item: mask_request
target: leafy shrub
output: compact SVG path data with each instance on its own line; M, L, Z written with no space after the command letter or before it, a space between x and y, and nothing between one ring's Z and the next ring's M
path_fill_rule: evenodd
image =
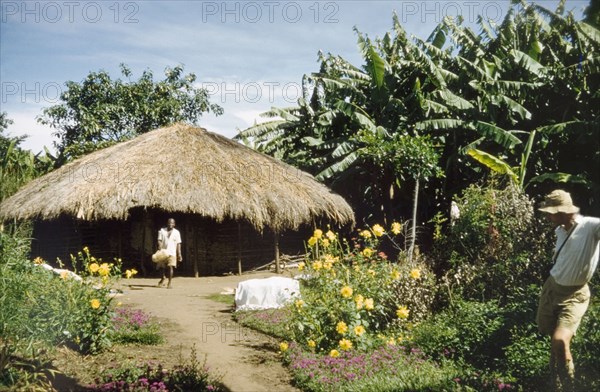
M533 201L519 189L510 185L503 189L471 185L456 201L460 211L460 216L449 229L448 235L439 239L434 246L434 258L445 274L444 285L449 288L450 301L455 296L481 301L496 300L505 305L514 288L543 282L549 268L553 242L549 225L534 216Z
M390 262L385 254L376 250L381 236L388 235L382 226L375 225L360 232L358 238L352 246L340 243L335 233L317 230L308 241L310 258L300 267L307 278L302 284L302 297L291 306L293 318L291 325L295 341L314 351L349 350L353 348L363 350L378 344L384 339L397 338L393 336L384 337L384 332L392 326L401 331L408 331L412 324L425 317L433 298L435 285L433 275L422 262L409 265L405 262L397 264ZM389 230L393 235L400 231L399 224L395 223Z
M453 306L446 310L433 316L416 327L413 332L413 344L434 358L451 358L477 364L482 368L493 366L496 358L502 357L502 345L506 340L498 338L505 323L504 313L495 302L482 303L478 302L456 302Z

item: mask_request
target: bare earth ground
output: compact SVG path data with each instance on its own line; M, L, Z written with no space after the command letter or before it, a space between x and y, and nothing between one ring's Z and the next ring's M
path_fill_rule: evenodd
M94 378L107 369L113 367L122 367L128 363L132 366L149 362L160 363L166 368L171 368L183 362L188 364L192 346L195 345L198 359L201 363L206 359L210 374L215 378L221 377L222 385L233 392L290 392L299 390L291 386L291 376L281 363L278 351L280 341L239 325L231 319L233 310L230 305L207 298L211 295L234 289L241 280L277 276L269 272L217 277L189 278L174 277L172 289L155 287L159 279L133 279L120 281L123 294L114 299L126 306L141 309L157 319L165 336L166 342L155 346L117 345L107 351L95 356L82 356L64 347L58 348L52 366L59 372L53 386L60 392L77 392L86 390L86 386L94 383Z
M207 296L235 288L240 281L249 279L271 277L273 273L264 272L220 277L185 278L174 277L172 289L160 288L156 287L158 279L132 279L122 281L124 294L118 299L123 305L141 309L154 316L170 321L165 344L159 347L153 353L158 359L168 356L172 359L181 353L186 359L189 355L189 350L195 343L200 361L205 356L211 374L221 375L224 386L234 392L243 391L254 392L269 391L274 392L299 391L291 385L291 377L281 363L278 352L278 341L254 331L240 326L232 320L232 308L226 304L209 299Z

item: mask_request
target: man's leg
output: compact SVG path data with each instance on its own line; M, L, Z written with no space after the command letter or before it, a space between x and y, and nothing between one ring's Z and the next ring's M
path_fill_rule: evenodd
M158 283L157 287L162 287L163 284L165 279L166 279L165 272L165 267L163 266L161 266L160 269L162 273L162 277Z
M173 277L173 266L169 266L169 272L168 283L167 288L170 289L171 287L171 281Z
M564 391L573 391L575 378L573 358L570 349L570 344L574 334L571 330L563 327L557 327L551 337L552 352L551 353L551 366L555 365Z

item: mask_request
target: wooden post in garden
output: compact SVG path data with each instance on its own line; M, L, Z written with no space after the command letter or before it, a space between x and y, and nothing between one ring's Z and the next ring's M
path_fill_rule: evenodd
M147 212L145 208L144 208L142 212L141 222L142 228L142 238L140 252L139 251L140 269L142 271L142 276L146 277L146 271L144 262L146 246L146 226Z
M274 247L275 265L275 269L276 273L280 273L279 244L279 233L276 229L274 232Z

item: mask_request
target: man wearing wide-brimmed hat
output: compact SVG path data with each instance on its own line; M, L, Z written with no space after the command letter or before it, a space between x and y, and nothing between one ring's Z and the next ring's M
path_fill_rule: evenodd
M546 196L539 209L546 214L549 220L557 226L555 230L557 238L553 260L554 264L543 287L538 306L537 321L540 332L551 336L551 356L550 365L553 387L557 390L573 390L575 378L573 360L570 350L570 343L588 307L590 299L590 291L588 285L598 265L600 236L600 219L579 215L579 208L573 204L570 194L562 190L555 190Z

